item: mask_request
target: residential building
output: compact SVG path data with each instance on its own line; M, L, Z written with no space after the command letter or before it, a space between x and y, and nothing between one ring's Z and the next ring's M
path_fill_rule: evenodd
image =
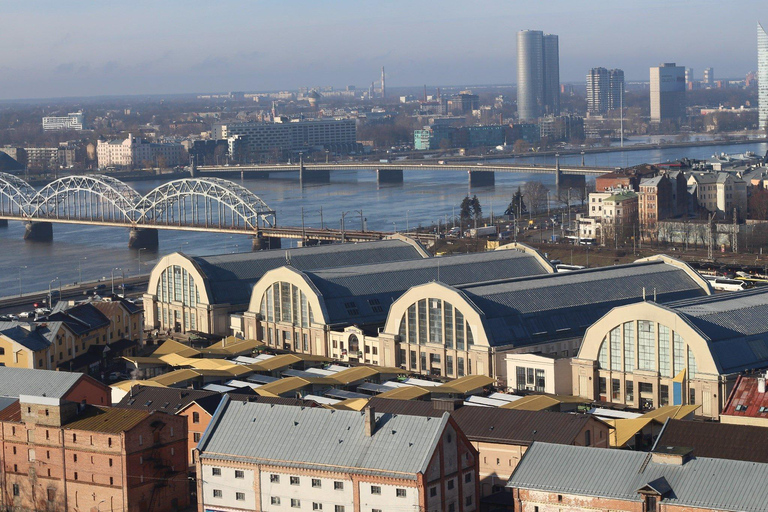
M685 79L686 89L690 89L691 85L694 81L694 72L693 68L687 67L685 69Z
M346 153L356 150L356 119L290 119L278 116L273 123L259 122L243 122L221 123L213 126L212 135L214 139L229 139L230 157L238 161L246 161L271 153L283 154L302 151L307 152L314 150L327 150L337 153Z
M685 68L674 63L665 63L659 66L650 68L650 91L651 121L656 123L668 120L677 120L685 116Z
M118 301L113 304L101 304L97 302L88 302L72 306L64 302L59 302L51 314L37 320L17 320L0 322L0 364L13 367L43 369L84 370L97 375L102 368L104 346L109 346L111 350L129 351L124 355L129 355L131 348L139 346L143 341L143 309L125 301ZM92 347L98 347L95 359ZM124 339L130 343L121 343Z
M624 189L619 189L610 191L590 193L588 199L589 209L588 216L599 220L601 235L611 237L618 236L620 231L628 233L636 227L638 222L638 194L630 190Z
M518 71L518 117L520 121L534 120L546 114L558 116L560 112L559 53L558 35L545 35L542 31L530 30L518 32L517 39Z
M181 164L184 153L183 145L175 143L152 143L129 134L128 138L123 140L113 140L109 141L99 140L97 144L97 155L99 168L116 167L134 168L139 167L173 167Z
M719 418L722 423L768 427L768 393L766 393L766 381L765 372L757 375L739 375Z
M571 114L562 116L547 115L540 119L540 138L546 138L550 141L566 141L583 139L584 135L584 119L576 115Z
M726 172L693 172L689 174L688 181L689 190L695 199L699 207L716 214L717 218L731 218L735 209L738 217L742 218L746 216L747 210L747 183L739 175Z
M67 116L53 117L42 117L42 126L44 131L59 130L67 130L82 131L84 128L84 116L82 112L76 112L72 113L68 113Z
M515 509L523 512L567 510L605 510L635 512L648 512L660 510L671 512L702 512L716 510L737 510L747 512L763 511L768 497L768 488L757 483L768 477L768 464L701 457L687 448L671 447L651 453L632 451L563 445L536 442L528 450L506 486L513 492Z
M382 510L469 511L478 510L479 490L477 453L447 412L438 418L379 413L370 407L361 412L231 401L226 396L215 413L197 448L197 473L199 510L280 510L294 508L343 512L362 510Z
M516 353L508 354L505 359L507 367L506 373L507 377L506 390L521 392L532 392L563 395L570 395L572 390L571 362L567 355L568 350L561 353Z
M86 405L48 396L21 395L15 406L18 411L17 419L0 422L0 447L4 462L0 467L0 507L16 510L59 510L67 512L91 510L140 512L148 510L169 511L181 509L189 505L189 485L187 479L187 433L185 420L171 415Z
M758 123L759 129L765 131L768 127L768 34L758 21L757 32L758 68L757 74L758 98Z
M93 405L110 405L110 392L109 387L90 377L81 373L10 367L0 365L0 396L17 399L22 395L44 396L76 403L85 403Z
M544 442L582 446L608 447L610 426L592 415L555 412L546 412L462 405L451 401L435 400L431 401L373 398L367 403L376 410L384 413L439 417L448 409L453 420L478 453L479 469L480 495L484 498L494 493L504 490L504 486L525 453L534 442Z
M655 442L653 450L669 446L683 446L692 448L697 457L737 460L759 463L768 463L768 445L765 441L766 432L764 427L747 425L729 424L713 422L690 421L674 419L667 419Z
M663 174L654 177L641 179L638 196L638 211L640 234L644 239L657 239L658 233L658 222L674 216L676 204L673 198L674 189L677 185L677 180L673 183L667 175Z
M710 86L715 84L714 71L712 67L708 67L704 69L702 83L706 85L710 85ZM760 28L757 29L760 30ZM759 33L758 36L759 38Z
M230 327L230 313L246 311L251 298L251 290L254 284L269 270L289 264L295 269L304 270L370 263L380 263L413 259L430 258L429 254L417 241L398 235L386 240L355 244L339 244L311 247L198 257L191 257L177 252L161 258L151 272L147 292L143 297L146 328L185 332L192 330L213 334L228 335Z
M591 69L587 76L587 112L590 114L604 114L610 110L619 109L623 101L622 95L624 88L624 74L622 70L618 69L607 70L606 68L599 67Z
M472 91L463 91L458 94L448 99L448 109L453 114L463 115L468 114L475 110L479 109L479 96L470 92Z
M660 169L654 165L644 164L622 169L595 177L595 191L602 192L617 189L631 189L638 193L640 181L644 178L652 177L660 173Z
M701 404L700 415L716 419L725 408L727 399L739 373L768 367L768 358L762 350L768 330L765 314L768 310L768 292L759 288L734 294L718 294L663 304L650 300L615 308L587 329L578 356L573 359L573 395L643 409L648 409L666 405ZM646 298L650 299L655 287L645 284Z

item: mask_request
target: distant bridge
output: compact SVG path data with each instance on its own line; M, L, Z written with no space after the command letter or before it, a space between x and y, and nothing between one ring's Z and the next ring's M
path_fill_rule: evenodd
M454 164L450 163L441 164L439 160L433 159L417 161L333 163L308 163L263 165L259 164L248 164L229 166L201 166L192 171L208 175L240 173L243 178L246 173L258 173L265 175L293 172L298 172L302 181L327 181L331 171L352 170L361 170L376 171L379 182L397 183L403 181L403 171L413 171L464 172L468 173L470 185L493 185L495 181L495 173L555 174L559 186L562 175L585 176L598 176L617 170L611 167L559 165L559 157L555 164L540 165L530 164L501 164L486 162Z
M304 229L300 227L278 227L275 212L264 201L241 185L219 178L190 178L170 181L142 196L131 187L112 177L100 175L69 176L55 180L38 191L17 176L0 172L0 221L18 220L28 222L24 238L34 240L52 240L52 223L81 224L130 228L129 247L157 247L159 229L243 234L254 236L254 246L279 247L279 238L295 238L307 241L362 241L379 239L389 234L381 232Z

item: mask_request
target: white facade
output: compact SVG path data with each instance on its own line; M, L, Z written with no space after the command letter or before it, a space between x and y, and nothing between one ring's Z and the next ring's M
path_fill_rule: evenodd
M184 148L181 144L169 143L149 143L142 139L129 135L127 139L108 141L98 140L97 149L98 167L130 167L175 166L181 163Z
M759 126L759 130L765 130L768 126L768 34L759 22L758 24L757 31L758 61L758 74L757 78L758 84L758 108L759 112L758 116Z
M42 124L43 129L47 131L58 130L74 130L79 131L83 130L84 122L84 116L82 112L76 112L74 113L68 113L67 116L57 117L43 117Z
M571 394L572 381L571 370L571 359L566 357L559 358L545 355L529 353L525 354L514 353L506 355L507 373L507 388L519 391L533 391L551 394L562 394L567 395Z
M658 122L669 119L676 119L682 117L685 113L685 67L677 66L673 63L666 63L659 66L650 68L650 95L651 121Z
M254 490L254 470L214 465L202 465L202 474L198 476L203 482L203 504L207 507L215 507L220 510L256 510L256 494Z

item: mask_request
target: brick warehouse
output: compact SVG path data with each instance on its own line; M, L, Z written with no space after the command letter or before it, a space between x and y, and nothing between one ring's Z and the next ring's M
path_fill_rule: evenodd
M27 509L53 511L170 511L189 506L189 488L187 478L187 427L185 419L167 414L84 405L55 398L22 395L16 403L3 411L3 419L0 423L0 489L0 509Z

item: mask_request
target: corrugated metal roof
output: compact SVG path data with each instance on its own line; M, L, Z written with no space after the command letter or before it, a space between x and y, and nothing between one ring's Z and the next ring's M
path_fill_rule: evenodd
M213 391L157 387L148 387L142 386L140 382L139 385L134 386L132 393L127 394L115 407L134 409L146 411L159 411L174 414L192 402L205 397L218 395Z
M213 418L199 445L202 458L242 460L307 468L319 468L347 473L351 472L412 479L424 472L448 419L447 414L440 418L387 414L376 414L377 428L370 438L364 434L364 412L296 407L255 403L237 403L226 401Z
M191 258L207 279L212 295L210 299L213 303L245 304L249 302L253 285L268 271L286 265L289 258L290 265L300 270L331 268L389 261L420 259L423 255L416 246L401 240L383 240L361 243L333 244L283 250L275 250Z
M64 372L36 369L19 368L0 366L0 396L4 396L18 398L19 395L45 396L51 398L62 399L85 374L80 373Z
M65 429L90 431L108 433L118 433L130 430L150 415L150 413L146 411L118 408L103 408L92 406L87 406L85 410L77 416L75 420L64 425Z
M539 441L563 444L570 444L577 441L577 437L582 430L592 419L590 415L553 412L540 412L520 410L512 410L500 408L486 408L479 411L475 408L469 407L462 407L450 413L461 429L470 440L483 440L493 442L501 442L527 445L535 441Z
M44 350L53 344L56 335L62 323L61 321L39 322L6 321L0 321L0 335L4 336L32 351L37 351Z
M662 497L661 503L684 507L700 508L729 511L763 512L768 502L768 464L712 458L696 457L681 465L676 465L653 462L647 453L622 450L552 444L536 442L527 451L508 482L508 487L538 490L588 496L603 497L636 502L641 501L637 490L662 477L668 482L671 492Z
M548 274L548 270L534 254L515 250L502 250L426 259L392 262L330 269L305 273L306 277L314 284L321 294L329 316L328 323L353 323L360 325L384 322L391 303L411 287L433 281L438 281L450 285L456 285L517 277Z
M768 393L759 391L758 382L758 378L750 376L739 376L723 411L722 415L742 417L750 417L768 419Z
M683 268L658 260L623 265L582 270L563 273L454 287L477 306L484 316L485 331L492 346L533 344L544 340L580 338L586 329L614 307L642 300L644 290L650 295L655 288L658 302L667 302L700 296L707 293L702 284L696 282Z

